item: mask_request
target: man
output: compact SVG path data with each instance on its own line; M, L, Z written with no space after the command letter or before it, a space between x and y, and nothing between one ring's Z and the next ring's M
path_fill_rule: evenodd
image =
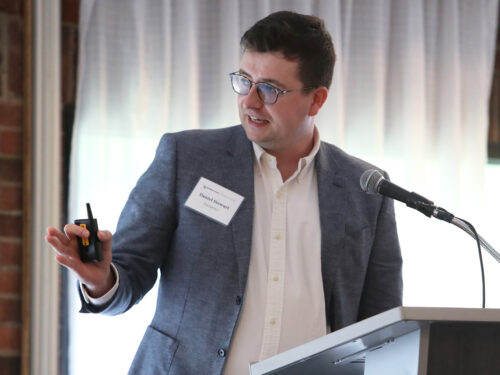
M111 233L99 231L105 259L98 263L83 263L78 259L76 237L87 237L89 232L75 225L66 225L64 234L53 228L48 229L47 240L57 252L56 260L76 273L81 282L82 311L119 315L137 303L154 284L160 268L161 274L155 315L145 334L130 370L131 374L248 374L248 365L400 304L402 291L401 260L392 202L380 196L367 195L359 188L359 177L370 165L320 141L314 118L325 102L332 79L335 57L331 38L320 19L289 12L276 12L259 21L241 39L242 55L239 71L229 74L233 88L238 94L238 106L242 125L218 130L190 131L163 135L153 162L134 188L121 215L111 251ZM227 226L214 214L219 209L230 211ZM225 196L230 203L213 202Z

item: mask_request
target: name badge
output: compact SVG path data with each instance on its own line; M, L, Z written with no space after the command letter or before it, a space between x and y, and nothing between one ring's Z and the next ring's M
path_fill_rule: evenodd
M185 206L213 219L222 224L228 225L243 201L244 197L225 188L203 177L201 177L197 184L185 203Z

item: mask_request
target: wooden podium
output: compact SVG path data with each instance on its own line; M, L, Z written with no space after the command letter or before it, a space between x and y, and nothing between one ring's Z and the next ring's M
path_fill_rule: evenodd
M500 375L500 309L434 308L410 307L398 307L364 320L315 340L250 366L250 375L302 375L306 374L321 375L483 375Z

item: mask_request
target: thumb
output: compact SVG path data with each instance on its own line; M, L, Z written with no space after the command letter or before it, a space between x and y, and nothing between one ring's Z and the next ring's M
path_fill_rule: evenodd
M106 230L99 230L98 233L99 240L104 243L107 242L111 243L112 237L112 235L110 231Z
M106 230L99 230L97 234L99 239L101 242L102 249L103 253L103 258L109 262L111 261L111 255L112 239L112 235L110 231Z

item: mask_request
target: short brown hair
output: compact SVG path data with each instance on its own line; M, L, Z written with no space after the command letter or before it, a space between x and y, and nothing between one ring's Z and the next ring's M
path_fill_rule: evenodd
M323 86L329 88L331 84L336 56L330 34L326 29L323 20L317 17L288 11L278 11L267 16L256 23L242 35L240 44L243 51L248 50L258 52L281 52L288 60L299 60L299 76L304 86L314 88Z

